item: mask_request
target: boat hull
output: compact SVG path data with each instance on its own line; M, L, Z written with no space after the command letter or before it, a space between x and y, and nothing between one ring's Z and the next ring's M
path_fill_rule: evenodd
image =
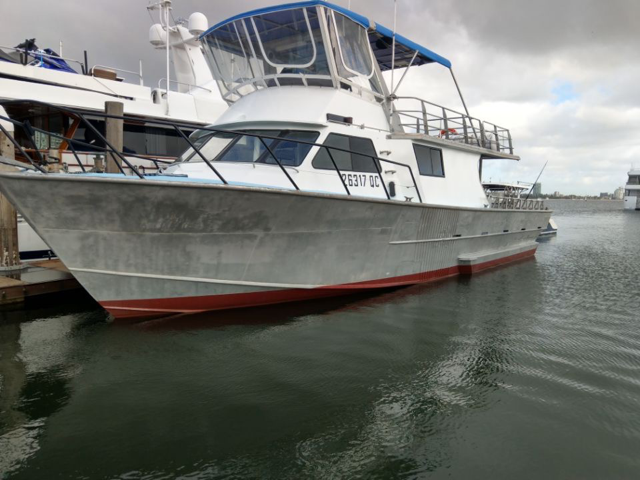
M539 231L547 225L551 212L458 208L331 195L195 183L88 177L65 175L1 174L0 188L79 280L89 293L117 318L153 316L251 306L310 299L425 282L448 276L470 273L534 255Z
M640 196L625 196L624 199L624 209L627 210L640 210L640 201L638 200Z

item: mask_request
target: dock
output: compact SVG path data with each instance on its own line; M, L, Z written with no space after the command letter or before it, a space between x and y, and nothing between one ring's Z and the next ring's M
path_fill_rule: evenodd
M83 289L78 282L60 260L56 259L26 262L22 269L7 271L0 271L0 306L25 302L25 301L46 295L63 293Z

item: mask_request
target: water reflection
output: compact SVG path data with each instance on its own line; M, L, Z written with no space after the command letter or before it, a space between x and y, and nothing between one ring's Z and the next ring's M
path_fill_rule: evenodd
M26 382L26 367L20 356L20 340L21 326L17 323L0 327L0 376L2 380L0 395L0 453L0 472L9 472L36 450L34 439L26 425L28 421L27 415L19 409L22 389Z
M96 306L90 302L79 301L72 307L62 307L47 303L37 304L31 308L20 306L5 307L0 313L0 450L0 473L8 474L24 465L39 450L39 439L43 435L47 420L64 406L70 398L66 360L65 343L55 341L73 335L73 330L83 324L76 315ZM48 358L41 358L46 350ZM51 363L51 357L57 360ZM48 345L43 349L43 343Z
M276 325L285 324L310 315L323 315L353 309L386 301L392 294L401 295L404 289L392 289L380 292L355 294L319 300L315 300L283 304L223 311L218 311L179 315L130 323L120 322L114 322L115 326L134 326L138 328L153 330L184 330L213 329L227 326L240 325Z
M540 244L537 258L468 278L460 278L373 295L156 320L130 325L107 323L101 310L42 310L21 322L6 316L0 326L0 374L3 379L0 420L1 453L14 449L2 468L12 468L7 476L13 480L50 472L64 478L406 478L551 477L562 471L575 478L632 478L639 468L640 428L633 420L640 396L637 367L640 362L640 335L637 328L639 262L629 262L629 249L640 249L640 217L567 203L573 210L557 211L560 235Z

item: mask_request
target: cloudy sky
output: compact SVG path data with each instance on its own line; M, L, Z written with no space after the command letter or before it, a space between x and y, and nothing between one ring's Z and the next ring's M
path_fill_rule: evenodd
M595 194L612 191L625 183L627 171L632 163L640 164L640 0L398 0L398 32L450 59L472 115L511 129L520 162L492 161L485 171L485 179L512 181L534 181L546 160L549 164L541 179L544 192ZM60 41L64 42L64 55L80 59L85 48L89 53L89 61L137 71L138 59L142 59L147 84L154 86L163 75L163 56L148 44L148 29L152 22L146 9L147 0L32 0L26 1L0 0L3 28L0 32L0 45L14 45L29 37L36 37L39 46L57 49ZM447 70L437 65L428 65L411 70L403 84L404 92L458 109L462 108ZM241 12L274 4L272 0L174 0L174 17L186 17L195 10L206 14L211 24ZM393 26L393 0L334 0L339 4L366 15L372 20L389 27Z

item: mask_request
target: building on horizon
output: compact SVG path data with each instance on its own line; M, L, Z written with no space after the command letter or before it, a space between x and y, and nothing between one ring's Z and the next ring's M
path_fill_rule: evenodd
M535 183L532 190L532 196L536 198L540 197L542 194L541 187L541 183Z
M617 200L623 200L624 196L624 189L623 187L619 187L614 191L613 197Z

